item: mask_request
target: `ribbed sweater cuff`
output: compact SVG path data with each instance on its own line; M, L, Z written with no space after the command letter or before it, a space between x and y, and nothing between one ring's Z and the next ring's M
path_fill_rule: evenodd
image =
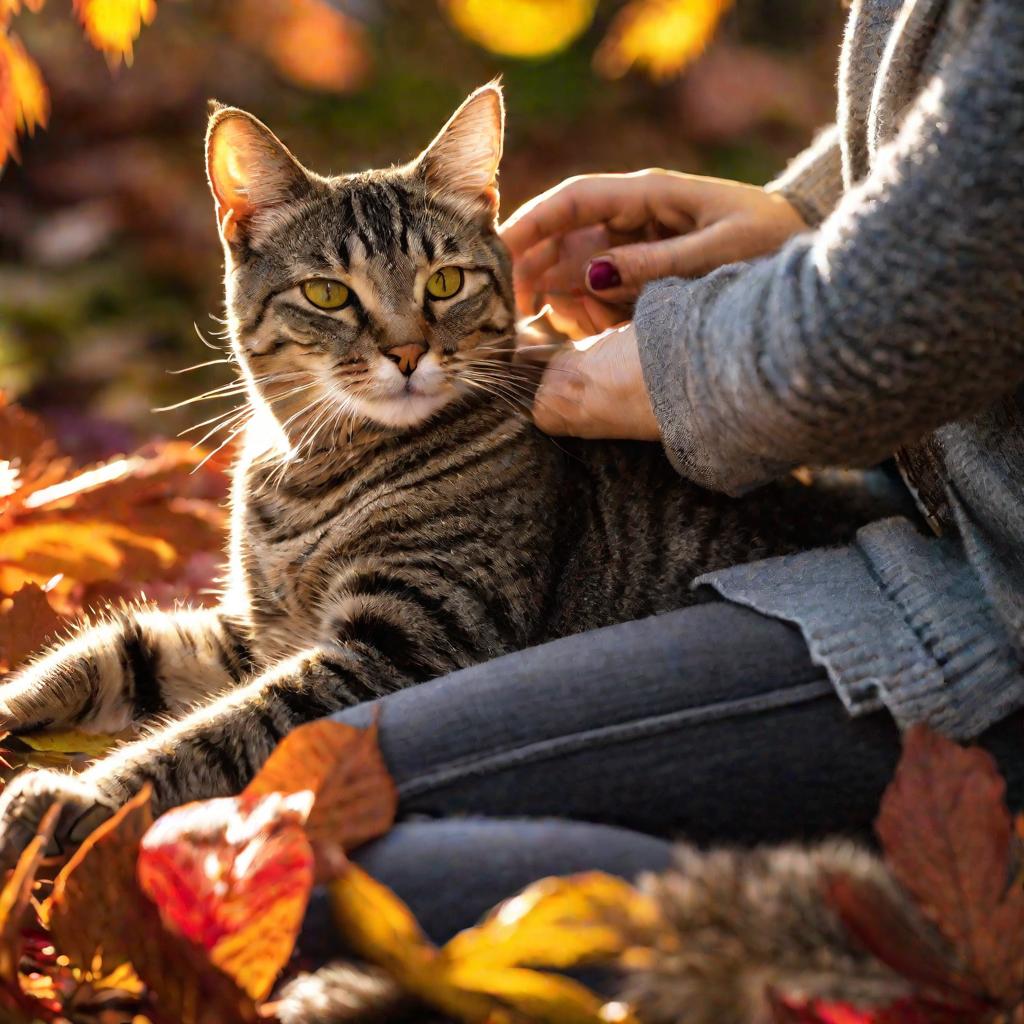
M707 363L701 335L701 314L750 264L733 264L695 281L673 278L663 279L647 286L636 305L634 320L643 375L667 456L680 474L708 489L737 495L786 474L792 466L737 448L738 432L732 424L719 421L718 408L707 391L707 383L716 370Z
M836 206L843 193L842 160L837 131L834 126L823 131L810 146L793 160L779 177L765 186L766 191L779 193L787 199L811 228L821 224Z
M922 537L905 519L879 521L860 531L855 544L837 549L811 551L712 573L694 582L711 586L725 598L771 616L793 621L800 627L814 661L826 669L847 709L856 716L885 706L902 729L921 722L958 739L971 739L1024 704L1024 671L984 596L982 586L956 541Z

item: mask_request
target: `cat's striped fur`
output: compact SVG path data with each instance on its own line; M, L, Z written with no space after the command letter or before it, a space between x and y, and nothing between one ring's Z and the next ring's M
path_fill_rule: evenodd
M227 296L233 343L255 410L235 472L229 582L219 610L122 613L49 654L0 691L0 715L16 730L49 726L111 731L139 723L165 723L75 779L43 772L12 785L0 805L0 845L7 856L26 840L40 812L57 795L67 802L60 833L73 841L148 780L159 810L183 801L239 791L289 729L304 721L550 638L678 607L690 600L689 583L700 571L838 537L844 528L836 506L800 487L768 489L745 501L709 494L675 475L657 445L555 441L537 432L526 413L533 388L531 372L511 365L515 318L508 257L494 229L503 112L493 85L472 95L421 158L409 166L325 180L306 172L262 125L238 110L217 109L210 120L209 168L227 260ZM343 282L353 294L349 306L324 312L303 297L302 283L319 277ZM451 298L433 299L423 289L442 265L461 268L463 288ZM411 347L419 361L402 369Z

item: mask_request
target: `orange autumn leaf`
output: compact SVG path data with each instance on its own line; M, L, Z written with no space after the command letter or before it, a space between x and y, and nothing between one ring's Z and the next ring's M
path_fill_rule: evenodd
M665 80L677 74L704 51L723 15L731 5L732 0L631 0L615 17L595 55L594 65L602 75L611 78L623 77L633 66L642 67L654 80Z
M312 801L311 793L263 796L245 795L189 804L166 813L148 830L141 844L137 874L142 890L154 901L165 926L206 950L212 963L229 976L254 999L265 999L292 952L313 883L313 853L302 827Z
M156 15L156 0L74 0L74 8L91 43L104 53L110 63L115 66L123 60L128 64L132 63L134 41L138 38L143 26L151 23Z
M16 981L22 950L21 922L30 900L37 872L58 820L60 809L59 805L55 805L45 814L35 837L22 853L13 871L0 893L0 980L8 983Z
M9 156L17 156L17 135L32 134L37 127L44 127L49 117L49 95L38 66L25 50L20 40L0 27L0 169Z
M590 26L596 9L596 0L442 0L442 6L455 26L463 35L489 51L506 56L522 58L538 58L553 55L565 49Z
M91 834L58 875L43 914L58 949L80 968L98 967L106 975L129 962L152 998L146 1017L154 1024L256 1024L256 1006L231 978L211 963L203 949L163 927L157 908L140 887L136 873L141 841L152 821L148 786Z
M55 636L65 620L52 607L44 591L37 585L29 583L0 604L0 671L9 671L15 668Z
M352 849L387 832L393 823L397 812L397 790L380 753L376 724L365 730L325 719L304 725L290 732L276 748L242 795L256 797L276 792L285 793L308 790L314 794L314 801L304 828L317 854L318 875L323 881L334 875L335 851Z

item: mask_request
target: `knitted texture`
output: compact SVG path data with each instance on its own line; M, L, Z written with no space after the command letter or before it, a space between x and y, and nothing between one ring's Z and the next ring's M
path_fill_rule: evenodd
M884 701L903 723L923 717L958 735L973 735L1024 700L1020 653L1024 627L1024 319L1024 8L1015 0L863 0L853 8L842 57L840 117L833 144L828 133L774 185L811 215L835 191L843 194L816 230L794 238L774 258L730 266L697 281L665 280L647 287L636 311L642 366L667 453L682 474L710 488L741 494L800 465L870 465L909 445L937 484L914 480L916 494L945 492L951 529L943 542L923 545L905 523L886 526L885 582L861 551L847 565L862 565L854 595L880 595L891 616L903 618L914 582L913 627L959 655L934 659L938 673L909 671L903 658L885 647L893 633L854 627L857 608L847 610L843 643L876 669L868 699L861 670L854 676L833 660L825 663L849 706L866 710ZM783 610L773 598L796 563L776 559L754 586L740 570L716 574L711 581L725 595L798 622L806 634L826 627L814 611L837 594L811 590ZM818 576L799 555L806 580Z

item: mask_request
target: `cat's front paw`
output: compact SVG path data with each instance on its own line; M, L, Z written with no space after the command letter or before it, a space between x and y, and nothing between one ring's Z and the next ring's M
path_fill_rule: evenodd
M10 782L0 796L0 871L10 868L35 836L43 817L52 805L59 802L63 807L47 855L59 855L72 851L101 823L113 814L116 807L109 797L93 784L78 777L46 770L36 770L20 775Z

